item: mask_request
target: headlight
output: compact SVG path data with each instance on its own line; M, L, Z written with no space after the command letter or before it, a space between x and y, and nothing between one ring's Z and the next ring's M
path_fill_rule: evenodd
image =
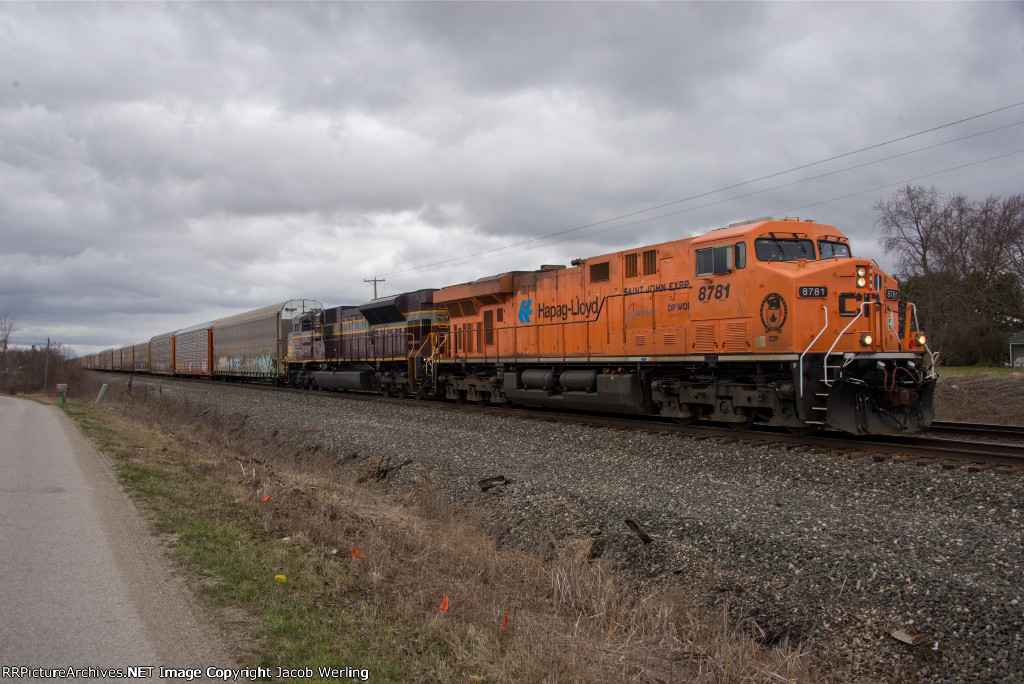
M866 277L867 271L866 266L858 266L856 269L856 275L859 277Z
M914 341L917 346L923 347L926 343L926 337L923 333L919 333L914 337Z
M873 336L869 333L863 333L860 337L860 341L861 345L867 347L871 345L873 341Z
M862 288L866 286L866 278L861 276L857 278L856 283L857 287L861 287Z

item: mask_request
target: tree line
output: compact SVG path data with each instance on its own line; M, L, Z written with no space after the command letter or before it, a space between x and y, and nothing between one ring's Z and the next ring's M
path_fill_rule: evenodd
M908 185L874 206L883 249L894 258L903 300L916 303L919 326L928 334L931 350L941 352L940 361L946 365L996 364L1008 360L1008 337L1024 328L1024 192L1005 198L991 196L983 200L973 200L962 194L945 194L934 188Z
M10 338L16 327L16 317L12 312L4 311L0 313L0 393L12 395L27 393L35 393L45 390L53 392L57 383L69 384L72 389L71 395L75 397L84 384L84 373L81 363L72 350L60 344L56 344L47 348L34 346L30 349L16 348L10 344Z

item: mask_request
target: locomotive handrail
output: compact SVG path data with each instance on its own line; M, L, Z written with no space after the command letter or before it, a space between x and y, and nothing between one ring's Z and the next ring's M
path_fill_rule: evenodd
M937 355L932 352L925 342L924 347L928 353L931 361L931 369L926 378L929 379L937 377L936 368L936 361ZM916 304L912 302L908 302L908 304L912 309L913 313L914 329L916 331L921 331L917 316Z
M804 351L799 357L798 362L799 387L798 394L798 398L803 398L803 376L802 372L803 358L811 349L828 327L828 308L824 304L822 307L825 313L825 323L823 327Z
M407 372L409 378L419 380L419 369L414 359L424 358L423 363L424 369L433 379L433 357L436 352L436 348L432 348L432 355L423 358L422 351L434 338L435 333L428 333L427 337L418 349L411 349L407 360ZM414 345L414 338L412 334L408 334L410 338L412 348Z
M823 366L823 378L826 386L831 387L832 385L828 377L828 361L829 357L832 353L834 348L842 337L849 330L852 325L864 315L866 307L874 302L865 299L862 303L857 316L840 332L824 357Z
M449 333L435 333L431 332L418 351L417 356L429 342L436 341L431 348L431 353L424 361L424 367L433 379L434 375L434 366L436 362L436 357L448 343L448 339Z

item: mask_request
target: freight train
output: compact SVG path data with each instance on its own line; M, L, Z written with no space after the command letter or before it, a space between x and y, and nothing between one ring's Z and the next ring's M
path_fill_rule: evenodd
M901 306L899 284L870 260L853 257L849 239L834 226L788 218L736 224L698 236L524 271L512 271L438 289L423 289L352 306L325 308L316 300L293 300L84 357L87 368L231 379L256 379L325 390L359 391L427 399L510 404L666 416L684 423L703 418L742 428L756 422L806 432L824 426L859 434L912 433L933 422L934 361L911 302Z

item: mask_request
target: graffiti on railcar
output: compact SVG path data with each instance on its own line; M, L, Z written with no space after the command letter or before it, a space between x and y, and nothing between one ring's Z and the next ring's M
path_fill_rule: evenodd
M224 374L251 375L273 375L277 372L275 360L270 354L247 356L218 357L216 365L216 372Z

